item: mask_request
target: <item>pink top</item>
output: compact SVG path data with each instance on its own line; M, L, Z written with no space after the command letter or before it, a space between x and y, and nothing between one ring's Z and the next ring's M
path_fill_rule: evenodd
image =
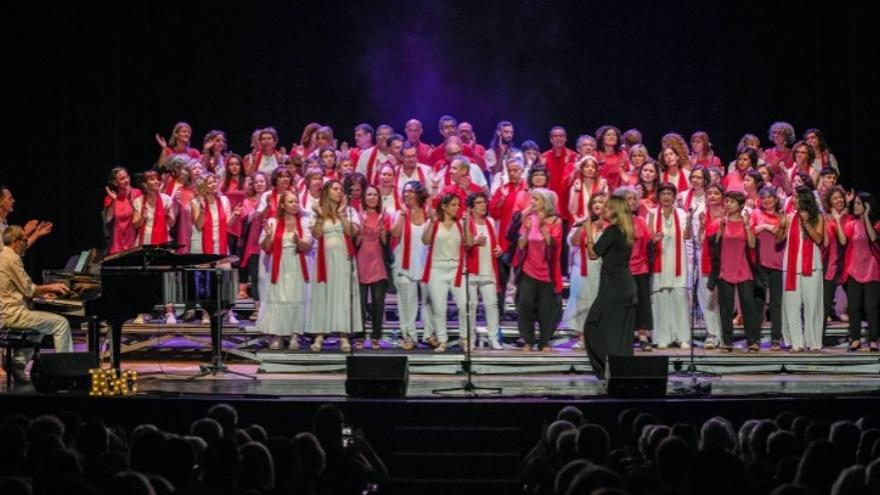
M246 197L245 191L236 187L232 187L233 181L230 181L230 187L228 190L222 191L229 201L231 210L234 210L238 205L243 203ZM241 236L242 232L244 219L241 216L238 220L228 227L227 233L237 237Z
M746 257L747 243L747 239L743 221L735 222L728 220L722 237L720 278L728 283L735 284L751 280L753 279L750 267Z
M132 223L133 215L133 208L132 201L142 195L141 191L137 189L131 189L131 197L119 197L114 202L109 196L105 197L104 204L105 208L113 206L113 230L108 254L116 253L134 247L137 242L137 232Z
M859 283L880 282L880 262L871 250L865 225L863 220L859 218L852 218L852 220L846 223L844 228L848 241L846 247L849 260L845 269L849 275Z
M824 278L829 281L833 280L840 274L838 269L843 253L837 237L837 223L831 219L827 219L825 222L828 245L821 248L824 262ZM850 215L844 215L840 220L840 225L845 227L852 218Z
M782 270L784 250L786 243L784 237L781 242L777 242L775 234L769 231L762 231L756 235L759 245L759 254L761 266L775 270ZM754 209L750 218L750 222L753 228L761 224L769 224L775 227L781 223L781 216L770 213L766 213L759 209Z
M387 279L384 263L384 257L380 240L379 227L379 222L383 222L387 233L390 231L390 223L388 215L379 215L374 211L368 211L363 218L363 231L359 248L356 256L358 277L360 284L370 284Z
M610 190L615 189L621 185L621 165L625 165L628 160L625 152L621 151L615 154L608 155L603 152L598 152L599 170L600 176L605 179Z
M646 220L643 217L639 216L633 218L634 228L634 242L632 248L630 263L630 270L633 275L641 275L649 273L648 255L648 245L651 239L651 235L647 226Z
M536 214L531 214L531 225L527 233L528 243L526 247L526 254L523 269L526 274L535 279L543 282L552 283L550 269L547 261L548 257L547 249L548 247L540 230L540 223ZM562 227L561 222L557 222L548 226L548 232L555 243L559 247L562 240ZM521 232L524 232L526 227L523 225Z
M244 267L247 266L250 255L259 255L260 247L259 238L262 230L262 226L259 222L256 213L259 199L257 197L245 199L243 203L244 207L244 211L242 216L248 218L249 224L246 241L243 248L241 257L240 266Z

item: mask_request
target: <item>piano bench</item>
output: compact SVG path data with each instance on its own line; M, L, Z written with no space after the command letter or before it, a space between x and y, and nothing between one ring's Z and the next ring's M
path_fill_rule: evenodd
M7 391L11 389L12 382L13 356L15 350L25 348L33 348L35 355L39 351L44 335L36 331L27 329L17 329L8 327L0 328L0 348L3 352L3 366L6 371L6 383Z

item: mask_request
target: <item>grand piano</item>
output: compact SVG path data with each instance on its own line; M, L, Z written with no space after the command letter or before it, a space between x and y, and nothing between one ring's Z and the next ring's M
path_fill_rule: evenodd
M89 351L100 353L98 320L105 320L111 329L111 363L114 368L120 369L121 340L123 323L141 313L151 313L154 307L171 301L198 304L216 316L211 319L212 350L215 356L219 355L221 323L215 314L232 306L238 291L237 271L221 268L220 264L227 260L228 256L204 254L180 254L170 248L161 246L141 246L104 257L100 264L99 275L93 279L99 284L97 288L92 287L90 294L72 299L38 300L40 309L48 309L71 318L85 318L89 323ZM67 279L61 274L54 274L53 281L65 280L73 289L78 273ZM172 298L169 292L180 294Z

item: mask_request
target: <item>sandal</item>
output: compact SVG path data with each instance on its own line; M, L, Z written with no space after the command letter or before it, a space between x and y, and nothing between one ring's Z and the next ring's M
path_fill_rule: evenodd
M401 344L401 348L404 350L411 350L415 348L415 344L411 340L407 339Z
M316 353L321 351L324 338L324 336L322 335L317 335L314 339L313 343L310 346L310 351L312 352L316 352Z
M722 352L727 353L732 353L734 349L732 345L728 344L723 344L719 346L718 345L718 349Z
M781 350L781 346L779 341L774 339L771 343L770 350L772 352L777 352Z
M849 352L853 352L857 351L862 348L861 347L861 341L859 340L853 340L847 350Z
M757 353L760 351L760 345L756 343L755 343L748 345L747 352L752 353L752 352Z

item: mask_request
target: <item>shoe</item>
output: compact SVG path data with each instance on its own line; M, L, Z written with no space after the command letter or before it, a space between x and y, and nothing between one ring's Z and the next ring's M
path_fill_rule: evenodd
M434 352L441 353L442 353L446 352L447 348L447 343L439 343L435 349L434 348Z
M553 351L553 349L550 345L546 345L548 346L541 347L540 352L545 353L549 353Z
M271 340L269 345L269 349L272 350L280 350L282 347L282 341L280 337L274 336Z
M532 352L532 345L530 344L526 344L522 347L522 351L525 352Z
M869 345L869 352L880 352L880 343L876 342L874 342Z
M743 326L743 318L741 314L737 314L733 321L733 325L736 326Z
M168 313L167 315L166 313L165 324L168 325L175 325L179 322L174 314L175 313Z
M316 353L321 351L324 338L323 335L317 335L314 339L313 343L310 346L310 351L312 352L316 352Z
M722 352L727 353L732 353L734 349L732 345L728 344L723 344L719 346L718 345L718 349Z
M638 339L639 349L643 352L651 352L653 351L653 347L651 345L650 341L644 336L640 336L639 341Z
M138 325L144 325L145 323L144 315L142 314L138 314L133 321L133 324Z
M288 349L291 350L300 350L299 336L295 334L293 335L292 335L288 344Z
M857 351L862 348L861 347L861 341L859 340L853 340L847 350L849 352L853 352Z
M250 314L249 319L251 321L257 321L259 311L256 309Z
M822 348L820 347L818 348L809 348L808 351L810 353L821 353Z
M238 325L240 322L235 315L234 312L230 311L227 316L227 323L231 325Z
M429 336L425 342L430 346L435 348L439 346L439 343L436 337L437 336Z
M584 350L585 348L585 344L583 340L579 340L570 348L573 350Z
M704 349L709 350L715 349L717 346L715 338L710 336L706 338L704 345Z
M690 344L686 342L682 342L681 344L680 342L680 349L685 350L687 350L691 348Z
M801 348L791 348L789 352L792 353L803 353L805 349Z
M203 325L210 325L211 323L211 318L209 314L205 311L203 309L200 323Z
M777 340L772 340L771 342L770 351L773 352L777 352L781 350L781 346L779 341Z
M504 348L502 344L496 340L492 340L494 341L491 341L491 349L496 350L503 350ZM580 343L582 346L582 341Z
M462 350L463 351L467 350L468 344L469 342L467 338L460 338L458 344ZM473 350L473 346L471 349Z
M415 348L415 344L412 340L406 339L401 345L402 349L407 351L412 350Z
M241 300L243 299L247 299L250 297L246 289L242 290L239 290L237 297L237 299Z
M346 337L341 337L339 340L339 347L342 352L350 352L351 350L351 345L349 339Z
M755 343L748 345L747 352L752 353L752 352L756 353L760 351L760 345L756 343Z
M664 350L668 349L669 347L669 345L667 344L657 344L657 349Z

